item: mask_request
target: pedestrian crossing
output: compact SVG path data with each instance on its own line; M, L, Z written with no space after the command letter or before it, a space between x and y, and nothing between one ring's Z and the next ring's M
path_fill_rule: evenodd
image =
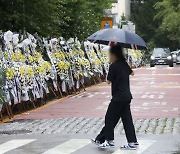
M69 154L76 151L77 150L89 144L90 142L90 140L84 139L78 140L80 139L73 139L71 140L66 142L60 145L56 146L56 147L49 150L43 153L44 154L61 154L59 153L65 154Z
M152 140L146 140L140 141L142 140L139 141L140 147L135 151L124 151L119 149L113 153L111 154L141 154L142 153L147 149L154 143L156 142Z
M14 139L1 144L0 145L0 154L4 154L6 153L10 154L11 153L15 153L13 154L19 153L18 151L19 149L23 149L23 152L19 152L21 153L24 154L22 153L26 154L26 149L30 149L33 151L36 151L36 148L44 150L45 148L46 150L46 151L37 152L37 153L46 154L81 154L81 150L81 149L86 148L87 154L90 154L91 152L94 154L100 154L98 153L99 149L97 148L96 150L96 146L92 144L91 143L89 139L71 139L53 147L46 149L46 145L45 147L43 143L42 145L38 143L39 144L35 143L38 142L37 139ZM121 150L117 147L113 150L112 150L111 154L140 154L144 152L146 150L157 141L151 140L141 140L139 141L140 145L139 148L136 150L129 150L131 151L125 150ZM30 147L28 148L27 148L28 144ZM31 143L34 143L31 145L29 145ZM82 152L82 154L84 154L84 152ZM51 142L47 143L50 144L50 143ZM37 144L36 145L36 146L33 145ZM34 154L34 152L31 153Z
M0 145L0 154L3 154L7 152L20 147L35 141L37 139L15 139L10 141L9 141Z

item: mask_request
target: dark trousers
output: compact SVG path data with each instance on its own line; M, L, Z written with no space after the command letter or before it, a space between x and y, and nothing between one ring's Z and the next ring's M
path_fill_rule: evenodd
M128 142L137 142L136 135L135 136L135 131L132 118L130 107L130 102L132 101L111 101L109 105L108 109L106 113L105 120L105 125L101 132L100 133L96 138L96 140L100 141L102 143L106 140L114 140L114 129L118 122L121 117L122 121L125 131L126 137Z

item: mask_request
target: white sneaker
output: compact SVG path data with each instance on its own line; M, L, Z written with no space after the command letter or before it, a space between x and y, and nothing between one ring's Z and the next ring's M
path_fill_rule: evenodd
M128 144L138 147L139 145L139 143L137 142L130 142L132 143L128 143Z
M99 141L95 139L91 139L91 142L96 145L99 146L101 144L100 141Z
M114 148L115 146L113 139L112 141L109 141L105 140L105 142L99 145L99 148L105 149L110 148Z
M125 150L136 150L137 149L137 145L136 145L133 143L129 143L126 145L124 145L120 147L120 149Z

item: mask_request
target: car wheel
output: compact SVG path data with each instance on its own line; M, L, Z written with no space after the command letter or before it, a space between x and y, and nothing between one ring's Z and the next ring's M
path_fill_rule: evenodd
M173 63L171 63L170 62L169 67L173 67Z
M155 65L154 64L150 64L150 67L154 67Z

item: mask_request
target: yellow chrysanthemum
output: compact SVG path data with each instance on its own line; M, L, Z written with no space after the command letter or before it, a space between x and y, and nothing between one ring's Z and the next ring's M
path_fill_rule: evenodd
M23 77L26 73L26 68L23 66L21 66L20 69L20 73Z
M39 74L43 74L46 70L41 66L37 66L37 68L36 68Z
M65 55L62 51L61 53L62 59L65 59Z
M12 79L13 78L15 74L15 70L11 68L7 68L6 72L6 76L8 79Z
M34 72L31 66L27 67L27 74L31 77L35 76L34 75Z
M35 61L33 60L35 59L31 56L29 56L30 63L31 62Z
M52 53L51 56L53 59L56 57L54 53Z
M61 58L61 54L57 51L56 51L55 55L59 60Z
M59 61L58 64L59 69L63 69L64 67L64 62L63 61Z

